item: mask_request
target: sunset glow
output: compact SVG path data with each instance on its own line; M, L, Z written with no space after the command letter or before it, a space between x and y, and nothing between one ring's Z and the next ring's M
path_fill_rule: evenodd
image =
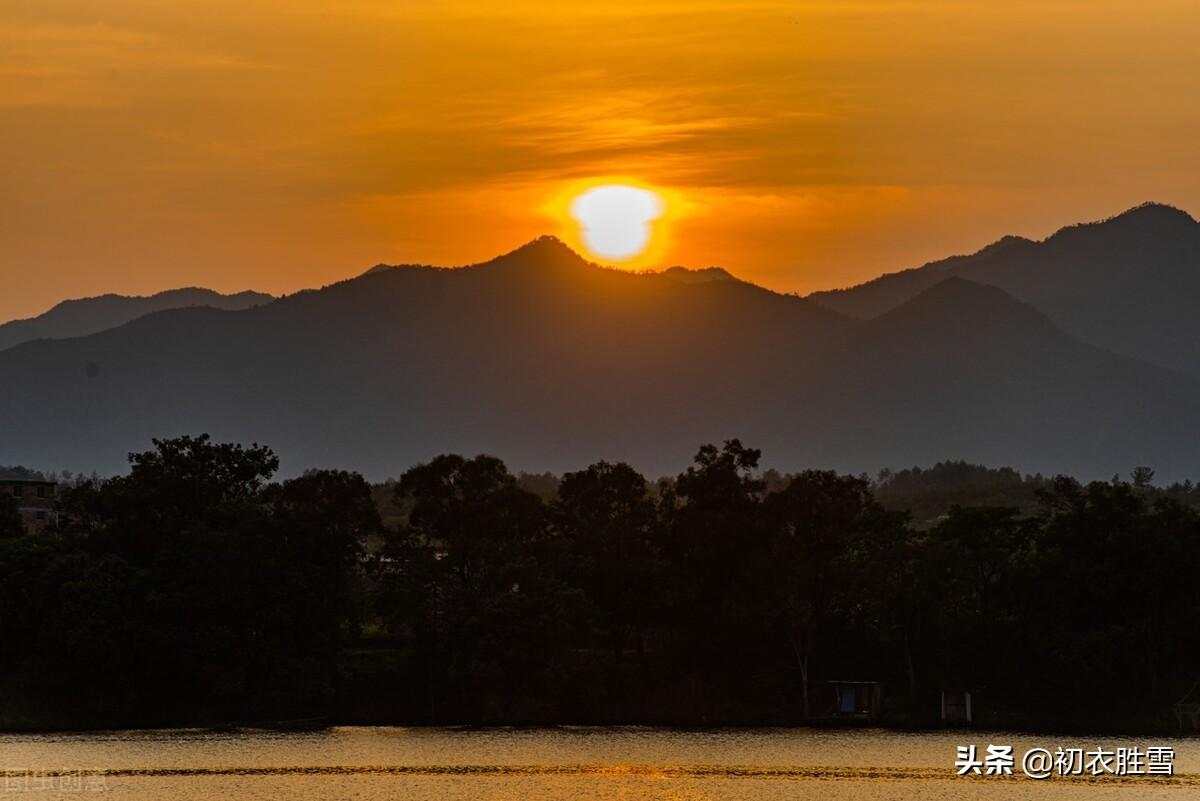
M109 799L440 798L500 801L702 801L1017 799L1175 801L1200 785L1200 34L1197 0L0 0L0 643L0 751L7 790L113 790Z
M459 265L485 260L543 234L554 234L603 261L605 244L593 252L568 209L571 200L596 182L671 189L644 250L620 266L719 265L775 290L805 292L843 286L954 253L970 252L1007 233L1041 238L1064 224L1103 217L1149 199L1200 212L1200 122L1199 5L1192 0L962 0L796 2L792 0L555 4L522 0L449 0L435 4L386 0L252 0L169 3L60 1L6 4L0 12L0 235L7 262L19 266L0 294L0 318L39 313L60 299L63 281L77 294L152 292L180 285L285 292L336 281L382 261Z

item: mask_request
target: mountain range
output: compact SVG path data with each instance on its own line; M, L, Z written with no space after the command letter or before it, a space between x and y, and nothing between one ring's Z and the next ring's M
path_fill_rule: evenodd
M1001 288L1013 296L1035 306L1072 335L1117 353L1200 375L1200 224L1183 210L1149 202L1107 220L1063 228L1042 242L1009 235L969 256L958 256L880 277L859 286L809 295L811 300L856 318L871 318L896 307L945 278L955 276Z
M1112 287L1122 269L1113 253L1137 253L1140 276L1191 291L1179 254L1196 222L1164 207L1142 207L1103 223L1066 229L1041 243L1009 239L976 254L880 279L880 283L807 298L774 293L717 270L633 274L590 264L554 238L544 237L488 262L464 268L383 265L356 278L237 311L198 306L158 312L86 337L32 341L0 352L0 462L116 473L129 450L147 447L150 438L205 431L220 439L268 443L280 453L285 474L316 466L346 467L384 478L441 452L495 453L519 469L563 471L600 459L627 460L651 476L678 471L702 443L735 437L764 450L764 463L786 469L816 466L856 472L952 459L1101 478L1148 464L1164 479L1200 476L1200 455L1193 429L1200 418L1200 379L1158 354L1186 352L1164 342L1149 359L1088 337L1070 303L1038 305L1033 287L1060 285L1043 274L1061 269L1080 280L1080 265L1092 263L1098 284ZM1010 249L1037 254L1024 268L1014 252L998 267L968 271ZM1021 292L986 279L994 275L1032 277ZM1104 296L1089 283L1078 297ZM1170 244L1151 246L1153 228Z
M162 292L149 296L126 296L111 294L95 297L63 301L41 315L32 318L15 320L0 325L0 350L28 341L41 338L57 339L84 336L115 327L150 313L166 310L197 306L208 306L221 309L240 310L272 301L274 296L248 291L227 295L200 288L182 288Z

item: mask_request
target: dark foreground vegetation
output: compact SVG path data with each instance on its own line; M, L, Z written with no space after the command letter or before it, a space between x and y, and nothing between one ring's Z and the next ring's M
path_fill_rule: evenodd
M759 453L735 441L702 447L687 472L652 484L625 464L600 463L563 477L516 477L495 457L441 456L381 488L345 471L315 471L281 483L269 483L278 463L271 450L184 437L132 456L127 476L81 482L63 493L64 522L55 530L27 533L8 498L0 506L0 722L5 728L258 724L312 718L347 723L538 723L794 724L828 715L827 679L882 681L885 724L921 725L937 721L942 689L972 691L977 724L993 726L1143 728L1175 726L1170 710L1200 679L1200 522L1193 485L1153 488L1151 472L1089 485L960 465L882 475L878 481L817 470L786 476L758 471Z

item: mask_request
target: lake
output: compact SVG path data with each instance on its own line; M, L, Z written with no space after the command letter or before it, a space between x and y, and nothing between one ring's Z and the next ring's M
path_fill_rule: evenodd
M879 730L775 729L688 731L642 728L472 729L373 727L341 727L317 732L302 732L166 730L0 736L0 767L6 771L3 788L14 797L94 797L196 801L223 799L458 799L506 801L543 801L563 798L632 801L820 799L878 801L1029 798L1038 799L1183 799L1200 797L1200 739L1107 737L1069 738L999 732L902 733ZM1174 776L1078 777L1034 781L1020 774L1020 755L1034 746L1096 748L1167 746L1175 748ZM976 744L982 753L989 743L1015 746L1017 776L956 776L956 746Z

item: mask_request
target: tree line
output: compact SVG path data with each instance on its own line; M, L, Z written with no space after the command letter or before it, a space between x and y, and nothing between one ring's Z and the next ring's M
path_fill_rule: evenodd
M266 446L219 443L200 435L154 442L152 450L132 455L126 476L80 481L62 493L62 526L50 532L26 533L10 499L0 499L0 725L7 728L157 725L263 725L316 717L344 723L450 724L641 723L688 725L798 724L829 717L831 678L882 682L885 724L919 726L936 722L941 690L970 690L978 724L995 726L1145 728L1172 726L1171 707L1200 680L1200 598L1191 588L1200 568L1200 520L1189 487L1156 489L1148 471L1102 483L995 473L996 483L958 463L876 479L812 470L784 476L759 470L760 452L735 440L701 447L685 472L651 483L628 465L600 462L549 481L529 482L491 456L442 455L380 487L346 471L318 470L273 483L279 460ZM1018 503L961 505L964 474L987 490L981 496ZM902 500L918 498L927 515L917 525Z

